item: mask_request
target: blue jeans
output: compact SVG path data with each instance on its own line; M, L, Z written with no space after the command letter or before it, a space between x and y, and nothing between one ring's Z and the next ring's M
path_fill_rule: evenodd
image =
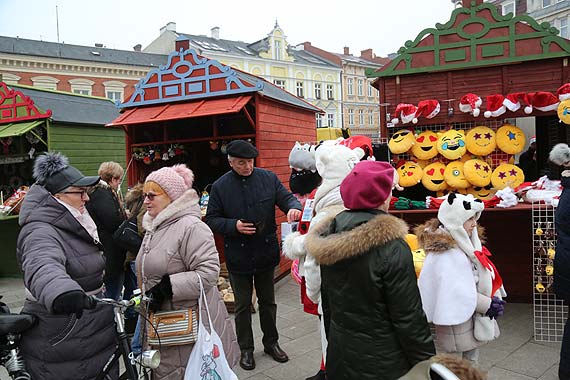
M140 355L142 351L141 331L142 327L142 321L143 321L141 317L138 317L137 323L136 326L132 340L131 347L133 354L138 355Z

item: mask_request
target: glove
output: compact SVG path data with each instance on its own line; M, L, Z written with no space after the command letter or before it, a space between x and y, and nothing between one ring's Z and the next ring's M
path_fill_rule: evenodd
M485 314L487 316L491 319L493 319L503 315L504 311L504 306L507 302L495 296L493 296L491 302L491 304L489 308Z
M56 298L53 303L53 310L55 314L70 314L74 313L79 320L82 316L84 309L94 309L97 305L96 301L92 298L88 296L82 291L78 290L74 290L62 294L57 297Z
M152 288L146 292L146 295L150 297L151 299L149 307L152 312L156 312L160 310L160 308L164 301L171 300L173 296L172 287L169 275L165 274L162 278L160 282Z

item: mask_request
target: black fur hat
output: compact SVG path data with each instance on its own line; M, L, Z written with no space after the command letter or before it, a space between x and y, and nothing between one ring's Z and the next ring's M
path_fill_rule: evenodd
M77 169L69 165L69 161L67 157L58 152L48 152L36 158L33 170L33 176L36 180L36 183L43 186L52 194L58 193L71 186L82 187L92 186L98 183L101 177L96 176L85 176Z

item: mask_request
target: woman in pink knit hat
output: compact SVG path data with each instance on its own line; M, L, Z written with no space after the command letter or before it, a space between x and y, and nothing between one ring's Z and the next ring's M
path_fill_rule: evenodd
M211 230L201 219L198 194L192 188L193 172L184 165L175 165L171 167L165 167L151 173L146 179L143 190L144 204L148 210L142 219L146 233L137 258L137 270L141 290L152 298L148 308L152 312L191 309L197 312L200 293L199 276L202 281L215 331L220 335L227 360L230 366L235 366L239 357L239 349L234 331L223 302L216 286L219 273L219 259ZM160 366L154 371L153 379L182 380L194 344L168 345L162 344L160 348L161 358ZM143 332L149 331L153 327L147 327Z

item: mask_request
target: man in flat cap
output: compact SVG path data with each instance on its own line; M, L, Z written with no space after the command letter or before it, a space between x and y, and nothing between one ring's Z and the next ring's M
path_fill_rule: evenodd
M241 351L240 366L247 370L255 369L253 334L251 324L251 301L254 284L258 299L260 323L263 334L262 340L265 352L278 362L288 362L288 356L278 345L278 334L276 326L276 307L273 281L275 268L280 260L280 252L276 234L275 211L276 204L286 215L289 222L300 220L302 207L298 200L286 189L273 172L254 167L254 160L258 155L257 149L249 142L242 140L236 140L227 145L228 162L232 170L225 174L212 184L206 217L206 222L214 232L224 234L224 252L236 303L235 314L236 332Z

